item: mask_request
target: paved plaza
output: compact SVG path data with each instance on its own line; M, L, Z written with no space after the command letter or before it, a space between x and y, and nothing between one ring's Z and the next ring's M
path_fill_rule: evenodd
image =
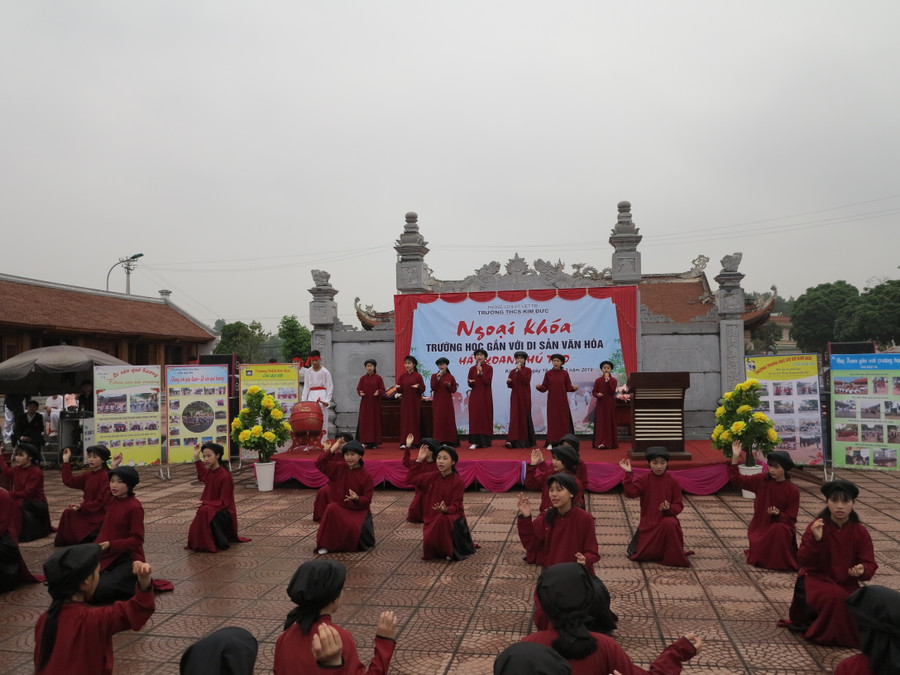
M628 562L623 553L639 514L637 500L625 500L620 487L611 493L587 495L587 506L595 517L602 558L597 570L612 594L612 607L620 617L616 638L638 665L646 668L668 643L691 630L706 641L704 652L686 665L685 673L739 673L794 675L830 672L851 651L816 646L775 625L777 618L786 617L795 574L763 571L746 566L742 551L752 503L730 487L713 496L686 496L682 519L687 546L696 551L689 570ZM475 541L482 547L475 556L459 563L420 560L421 526L404 521L412 492L377 488L372 505L378 546L366 553L333 554L350 568L344 604L334 619L354 634L364 662L371 657L376 619L383 610L393 609L400 620L392 674L490 674L494 655L529 632L533 589L540 569L524 563L514 521L516 493L494 494L472 488L465 495L466 510ZM235 475L240 533L254 540L218 554L199 554L183 550L201 488L192 465L173 467L171 481L164 481L150 468L142 469L137 495L145 507L146 554L156 576L174 581L175 592L157 596L156 613L142 631L117 635L115 642L116 673L177 673L180 654L195 640L222 626L240 625L254 633L260 644L256 673L270 673L275 644L291 604L284 590L297 565L313 556L316 526L311 517L314 491L290 483L268 493L257 493L247 467ZM879 569L873 582L900 590L900 474L876 471L839 471L837 475L855 481L862 490L856 508L873 536ZM12 674L32 672L33 626L50 601L44 586L30 585L0 597L0 671ZM821 507L821 470L796 477L801 493L800 523L804 529ZM47 494L54 523L65 504L80 502L80 494L63 487L58 470L46 473ZM22 545L23 555L34 573L54 550L51 538Z

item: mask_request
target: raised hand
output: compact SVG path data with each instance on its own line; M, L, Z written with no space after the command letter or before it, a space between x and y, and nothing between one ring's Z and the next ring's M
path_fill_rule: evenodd
M824 528L824 520L818 517L811 525L811 531L815 540L820 542L823 536Z
M704 642L700 637L693 633L685 633L684 638L691 642L695 649L697 654L699 654L704 646Z
M632 473L632 468L631 463L629 458L624 458L619 461L619 466L627 473Z
M68 448L65 448L62 454L62 462L65 463L71 462L70 461L72 453L71 449L67 447Z
M313 635L312 641L311 650L315 659L319 665L333 667L337 667L341 666L343 662L342 655L342 642L338 632L333 626L323 623L319 625L317 633Z
M738 464L741 458L741 455L743 451L743 447L740 440L735 440L732 444L732 453L731 464Z
M410 433L410 434L407 435L405 443L407 447L411 447L414 441L414 435Z
M115 468L121 465L123 461L123 454L124 453L120 452L113 456L111 464L112 468Z
M517 505L519 513L524 517L531 517L531 508L530 503L527 497L523 493L519 493L517 500Z
M201 452L201 448L200 444L196 444L194 448L193 455L194 462L195 461L197 461L200 457Z
M532 466L536 466L544 462L544 457L542 452L539 448L534 448L531 452L531 462Z
M426 445L422 445L419 450L418 455L416 461L419 463L425 462L427 459L431 449Z
M393 639L396 633L397 623L396 617L393 611L388 610L381 613L376 628L376 636L391 639Z

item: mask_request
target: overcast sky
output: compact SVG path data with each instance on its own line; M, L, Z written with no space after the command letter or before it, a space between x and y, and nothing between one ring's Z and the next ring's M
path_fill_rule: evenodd
M174 302L205 322L258 319L271 329L285 313L307 321L312 268L330 271L342 320L354 324L353 297L390 311L395 287L395 243L408 211L416 211L431 252L425 259L440 279L461 279L491 260L521 256L608 267L612 251L608 243L618 200L632 201L645 273L682 272L701 252L711 259L707 272L712 284L722 255L742 250L745 289L797 296L812 285L843 279L861 288L870 280L900 277L900 90L898 80L900 5L896 0L774 2L434 1L160 0L133 2L7 0L0 5L0 221L4 273L104 289L108 268L121 257L144 253L132 276L132 294L156 296L159 288L172 289ZM110 276L110 290L124 291L125 274L119 267Z

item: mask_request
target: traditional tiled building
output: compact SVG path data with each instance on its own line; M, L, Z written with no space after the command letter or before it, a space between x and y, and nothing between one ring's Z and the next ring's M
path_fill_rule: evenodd
M105 352L134 365L184 364L212 351L217 337L214 331L173 304L168 291L160 291L159 299L108 292L0 274L0 361L30 349L63 344L82 346Z

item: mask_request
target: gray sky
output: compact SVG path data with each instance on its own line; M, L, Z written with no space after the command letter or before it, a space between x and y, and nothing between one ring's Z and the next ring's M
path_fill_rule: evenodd
M5 273L103 289L110 264L135 252L145 253L132 276L132 293L151 296L171 288L174 302L204 321L259 319L271 329L285 313L307 320L312 268L330 271L342 320L355 323L353 297L389 311L395 286L394 249L407 211L415 210L431 251L426 260L440 279L463 278L488 261L521 256L607 267L612 251L607 241L620 199L632 201L645 273L686 271L700 252L710 257L710 280L724 254L743 250L744 289L763 291L775 283L784 297L841 278L862 288L869 279L897 278L900 203L899 2L884 1L644 2L491 2L220 0L43 2L8 0L0 5L0 227ZM125 290L121 268L111 274L110 290Z

